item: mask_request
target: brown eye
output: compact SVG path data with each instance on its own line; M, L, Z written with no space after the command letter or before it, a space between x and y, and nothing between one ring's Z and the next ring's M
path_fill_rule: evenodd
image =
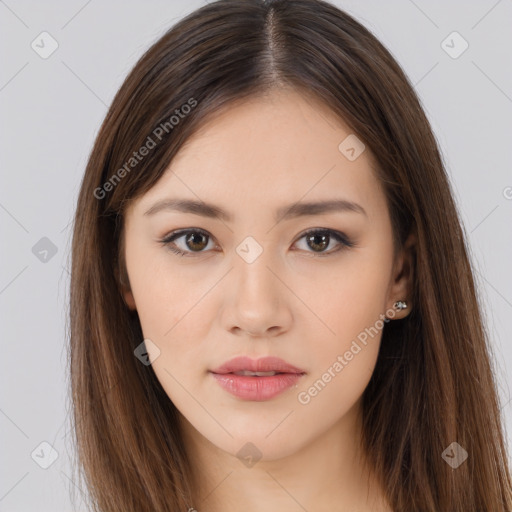
M172 233L160 241L161 243L171 251L181 256L192 256L201 254L208 251L206 249L210 241L210 236L208 233L198 229L189 229L185 230L182 230Z
M185 242L188 248L195 252L200 251L206 247L208 242L208 236L202 233L196 232L192 232L185 236Z
M319 232L318 233L306 235L306 239L309 247L310 247L316 252L320 252L324 250L328 247L330 240L330 235Z
M302 235L297 242L304 240L305 244L299 248L314 255L323 256L323 255L327 256L345 248L349 248L354 246L354 243L349 240L347 236L340 232L328 229L312 229Z

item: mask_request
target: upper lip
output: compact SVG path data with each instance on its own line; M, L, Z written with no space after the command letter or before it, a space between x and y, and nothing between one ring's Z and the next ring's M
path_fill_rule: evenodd
M217 368L211 371L217 374L225 374L239 371L266 372L273 371L281 373L286 373L303 374L305 371L296 367L277 357L263 357L258 359L254 359L244 356L236 357L226 362Z

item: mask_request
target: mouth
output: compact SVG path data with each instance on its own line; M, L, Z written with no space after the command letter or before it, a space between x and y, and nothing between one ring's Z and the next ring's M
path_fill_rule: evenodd
M218 384L226 391L238 398L250 401L261 401L270 400L295 385L307 372L294 366L279 358L271 357L262 358L255 360L245 357L239 357L229 361L209 372Z
M263 377L272 376L285 373L285 372L270 371L264 372L254 372L247 370L241 370L243 371L231 372L233 375L242 376L252 376Z
M244 356L236 357L226 362L217 368L211 371L217 374L224 374L231 373L236 374L240 372L244 372L261 376L267 376L265 375L257 375L260 374L282 373L295 374L303 374L305 371L277 357L263 357L258 359L254 359Z

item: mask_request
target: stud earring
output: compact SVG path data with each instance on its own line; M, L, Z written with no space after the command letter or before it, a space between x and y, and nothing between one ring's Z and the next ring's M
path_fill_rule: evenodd
M407 309L407 302L405 301L400 300L395 302L393 307L399 311L400 311L403 309Z

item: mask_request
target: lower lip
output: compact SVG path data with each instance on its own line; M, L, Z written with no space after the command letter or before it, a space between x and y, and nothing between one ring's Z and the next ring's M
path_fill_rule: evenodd
M296 384L304 374L287 373L283 373L272 376L241 376L233 374L221 374L211 373L221 387L235 396L244 400L259 401L263 401L268 400L278 395Z

